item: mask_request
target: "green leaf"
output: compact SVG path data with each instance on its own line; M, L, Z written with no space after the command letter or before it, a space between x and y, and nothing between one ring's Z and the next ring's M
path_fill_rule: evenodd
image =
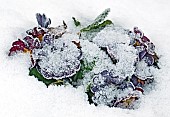
M71 77L71 82L70 82L73 86L77 86L74 84L76 84L78 80L83 79L85 73L90 72L92 70L95 65L95 61L88 63L87 60L86 61L85 59L80 61L81 63L80 69L75 75Z
M88 96L88 98L89 104L93 104L94 103L92 99L92 98L94 94L94 93L91 92L91 85L90 83L87 87L86 92L85 92Z
M91 30L102 28L100 30L104 28L106 26L112 24L112 21L108 20L104 21L104 20L107 16L110 11L110 8L107 9L100 14L94 21L93 23L86 27L80 30L80 32L92 31Z
M51 84L62 85L63 84L63 80L49 79L44 78L42 74L38 72L38 70L34 67L29 70L29 75L32 76L33 76L39 80L37 81L42 81L47 87Z
M72 18L74 22L75 26L80 26L82 24L77 20L74 18L76 17L72 17Z
M103 21L104 21L104 20L108 15L110 11L110 8L105 9L98 17L97 15L97 17L94 21L95 24L97 24Z
M85 32L97 29L101 30L107 26L111 24L113 24L111 20L107 20L105 21L100 24L94 24L90 25L87 27L80 30L80 32Z

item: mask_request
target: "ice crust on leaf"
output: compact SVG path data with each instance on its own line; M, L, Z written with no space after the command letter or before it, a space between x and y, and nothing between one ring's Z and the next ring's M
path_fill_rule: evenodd
M97 17L94 21L95 23L99 23L103 21L104 21L105 17L106 18L110 11L110 8L105 9L98 17L97 15Z

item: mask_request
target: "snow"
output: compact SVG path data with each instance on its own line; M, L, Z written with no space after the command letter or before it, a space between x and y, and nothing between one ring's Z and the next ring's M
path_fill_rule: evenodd
M78 36L71 34L65 34L60 38L55 40L52 37L53 41L51 45L50 44L44 45L42 49L35 49L35 52L34 50L33 55L38 56L36 57L40 59L40 62L38 62L39 67L40 65L42 75L47 78L50 79L54 77L56 79L60 79L69 77L74 75L80 68L80 63L79 58L81 58L81 53L80 51L74 43L73 44L71 39L77 38ZM34 58L36 58L35 56Z
M1 26L0 39L0 67L0 72L1 76L0 85L0 117L55 117L59 116L64 117L88 117L96 116L101 117L105 116L112 117L110 116L121 117L145 117L143 116L152 117L168 117L170 113L169 111L170 105L170 92L169 94L170 82L169 77L170 63L169 59L170 55L169 40L170 36L169 32L170 20L169 8L170 4L169 0L144 0L140 1L132 0L107 0L103 1L91 0L77 0L73 1L67 0L28 0L17 0L9 1L11 0L1 1L0 12L1 17L0 22ZM147 95L142 97L140 108L136 110L128 110L116 108L111 108L104 106L95 107L94 105L89 105L85 94L82 87L76 89L70 86L60 86L58 87L54 86L46 87L43 83L39 82L34 78L28 75L28 69L30 65L28 56L20 54L18 56L8 57L8 51L11 46L11 43L18 38L22 38L25 34L25 31L37 25L35 17L36 12L48 14L46 15L52 19L52 25L57 26L62 23L63 19L68 25L73 23L71 17L74 16L85 24L89 24L91 20L95 19L97 15L107 8L112 8L108 18L112 20L115 25L119 25L127 29L131 29L135 26L138 26L152 41L156 45L156 50L161 57L160 60L160 65L161 69L156 72L156 88Z

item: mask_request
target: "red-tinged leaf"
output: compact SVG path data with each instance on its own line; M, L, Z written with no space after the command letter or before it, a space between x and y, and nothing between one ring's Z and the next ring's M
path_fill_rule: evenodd
M24 41L28 42L27 43L32 45L34 41L34 39L29 36L26 36L24 39Z
M151 41L147 38L149 37L144 36L140 39L144 42L149 42Z
M35 48L40 48L40 44L41 45L38 39L35 39L29 36L26 36L24 39L27 44L27 48L30 50L33 50Z
M144 93L144 91L142 87L136 87L135 90L139 91L143 93Z
M140 34L141 37L144 35L142 31L137 28L139 27L134 27L134 33L136 34Z
M40 28L34 27L34 28L27 31L26 32L27 34L32 36L34 38L39 38L40 41L42 41L42 37L44 36L45 32L44 30Z
M22 40L18 39L18 41L13 42L11 49L8 51L10 51L9 54L10 57L12 53L17 53L17 51L19 51L23 52L25 47L27 46L25 44Z
M18 41L13 42L12 46L16 46L25 47L25 43L19 39L18 40Z

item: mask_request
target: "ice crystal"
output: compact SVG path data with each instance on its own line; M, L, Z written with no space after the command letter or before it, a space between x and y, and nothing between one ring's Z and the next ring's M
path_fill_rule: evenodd
M50 44L44 45L41 49L37 49L33 52L34 56L35 59L36 57L39 61L38 62L39 69L43 76L48 79L55 78L53 79L58 79L67 78L73 76L80 68L80 60L81 50L77 48L77 46L70 40L75 38L74 34L73 37L71 34L67 34L61 38L57 39L51 39L52 37L48 37L54 42L50 42Z

